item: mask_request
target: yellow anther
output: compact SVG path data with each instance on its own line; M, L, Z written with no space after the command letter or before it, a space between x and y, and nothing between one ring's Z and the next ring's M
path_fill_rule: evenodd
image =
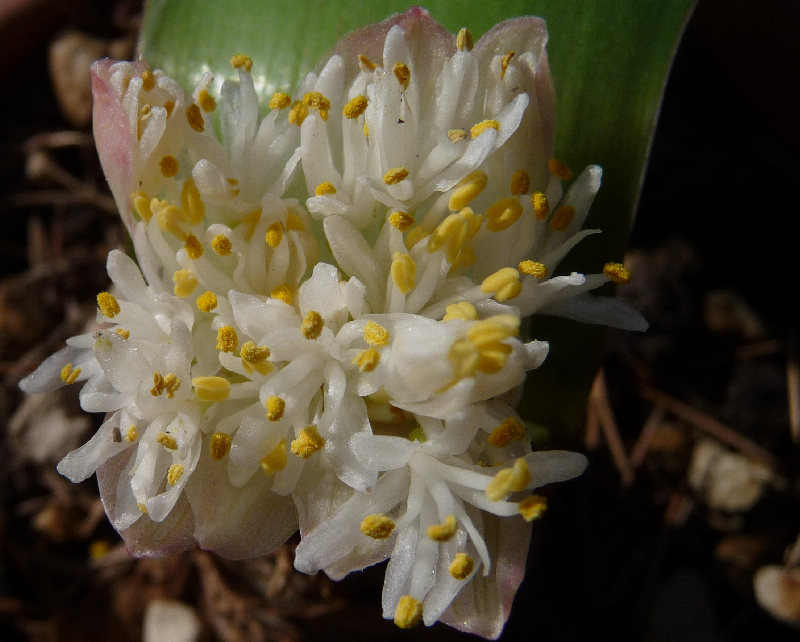
M270 395L265 402L266 412L266 418L270 421L279 421L283 416L285 408L285 401L280 397L276 395Z
M311 310L304 316L301 326L301 332L305 339L312 340L317 339L321 334L325 324L323 317L317 312L317 311Z
M305 224L299 215L293 212L289 212L287 216L286 227L286 231L306 232Z
M544 220L548 217L550 209L547 197L541 192L536 191L530 197L531 204L535 217L539 220Z
M171 485L175 485L179 481L182 476L184 472L184 466L180 464L172 464L169 468L167 474L167 483Z
M337 191L335 187L332 183L325 181L316 186L315 191L315 195L317 196L332 195L336 194Z
M262 212L261 208L258 208L244 216L240 224L244 233L244 238L247 242L251 240L257 225L260 220Z
M188 217L189 224L198 225L204 220L205 214L205 207L198 189L197 188L192 177L188 177L183 185L181 195L181 203L182 209Z
M392 519L385 515L379 513L368 515L361 521L360 530L364 535L378 540L387 539L391 534L395 527L395 523Z
M497 472L493 478L488 484L485 492L487 497L491 501L500 501L512 492L524 490L532 478L526 462L522 457L516 460L511 468L504 468Z
M412 628L418 624L422 618L423 610L423 603L408 595L403 595L399 601L394 616L394 622L400 629L408 629Z
M461 301L461 302L450 304L446 306L446 311L442 321L449 321L458 319L467 320L478 320L478 313L473 304L467 301Z
M295 101L291 107L288 116L288 123L300 126L308 115L309 111L302 101Z
M443 523L431 525L427 527L426 533L429 538L439 542L444 542L450 540L455 534L457 530L457 521L454 515L448 515Z
M408 250L413 248L417 243L430 234L430 230L425 227L421 225L409 231L405 238L405 244Z
M548 269L546 265L542 263L530 260L524 260L519 263L518 268L520 273L533 276L538 279L544 279L548 273Z
M472 325L467 332L466 336L476 347L481 348L488 346L496 342L509 338L518 336L519 333L520 321L519 317L511 314L497 314Z
M464 208L484 190L488 181L488 175L482 171L478 170L469 174L454 187L449 198L448 205L450 211L457 212Z
M456 46L459 51L471 51L474 45L472 35L470 31L466 28L459 29L456 39Z
M486 119L476 124L471 128L470 132L472 139L476 138L489 129L499 130L500 124L497 120L490 119Z
M213 112L217 106L216 100L204 89L198 94L197 102L204 112L208 113Z
M179 447L175 437L165 432L161 432L156 436L155 441L163 446L169 450L175 450Z
M466 131L462 129L449 129L447 135L449 140L454 143L460 142L466 138Z
M209 446L210 454L213 460L221 460L230 451L231 443L231 437L229 434L222 432L216 432L211 435Z
M331 105L330 100L324 96L321 92L315 91L304 93L303 101L303 105L311 109L319 110L321 118L325 121L327 121L328 115Z
M158 209L157 218L158 228L165 232L168 232L180 241L186 241L187 235L181 226L189 221L185 213L174 205L168 205Z
M267 374L272 370L272 365L266 361L270 355L270 351L268 347L264 346L258 346L252 341L248 341L241 346L240 353L242 365L245 371L249 373L253 372L254 370L263 375Z
M376 369L380 361L380 352L373 347L361 351L353 358L352 363L358 366L361 372L370 372Z
M325 440L319 433L315 425L310 425L300 431L299 437L291 442L291 452L301 458L306 459L310 457L315 453L324 448Z
M409 84L411 75L411 71L406 64L401 62L396 62L393 67L393 73L401 86L404 90L408 89Z
M427 440L427 438L422 427L418 425L409 432L408 437L408 441L416 441L420 443L425 443Z
M167 112L167 116L169 117L174 109L175 103L174 101L170 100L164 102L164 107Z
M402 232L408 231L413 225L415 221L413 214L401 211L392 211L389 215L388 220L391 225Z
M386 346L389 342L390 338L390 333L384 326L373 321L368 321L362 330L364 339L368 345L380 347Z
M210 312L217 307L217 297L212 291L207 291L196 298L196 305L199 310L203 312Z
M480 360L480 352L472 343L465 339L460 339L453 342L448 354L448 358L453 368L455 374L454 381L443 388L445 390L458 381L465 378L473 376L477 370L478 364Z
M270 296L273 298L278 299L284 302L289 305L291 305L293 301L293 293L291 289L286 285L281 285L272 290Z
M233 245L231 239L224 235L220 234L214 237L211 242L211 247L216 254L220 256L228 256L232 253Z
M428 251L433 252L445 247L447 261L451 264L455 262L464 245L479 231L483 218L479 215L475 215L470 207L465 207L460 212L447 216L436 228L431 234L427 246Z
M523 499L519 504L519 512L525 520L529 522L539 518L546 512L548 505L546 497L534 494Z
M198 105L193 103L186 110L186 118L188 123L192 129L198 132L203 132L205 128L204 125L204 120L200 109Z
M489 434L488 439L489 444L496 447L504 447L513 441L522 441L527 435L527 431L523 423L513 417L508 417Z
M395 167L386 172L383 177L383 182L387 185L394 185L406 179L409 174L409 170L404 167Z
M145 515L149 514L147 509L146 504L145 504L141 502L137 502L137 506L141 513Z
M155 88L156 84L156 78L151 70L146 70L140 75L143 81L142 88L146 91L150 91Z
M481 292L486 293L492 293L498 302L502 302L515 297L521 292L521 285L519 281L519 273L515 268L506 267L498 270L484 279L481 285Z
M509 51L502 56L501 61L501 79L504 78L506 72L508 68L510 62L515 55L515 52Z
M231 66L235 69L241 69L243 68L246 72L250 73L253 63L252 58L246 55L242 54L236 54L231 58L230 62Z
M416 264L410 255L400 252L394 252L390 272L391 278L393 283L401 293L406 294L412 290L416 284L416 275L417 269Z
M281 110L286 108L290 106L291 102L291 97L287 94L283 92L275 92L272 96L269 102L269 107L272 111L276 109Z
M530 177L526 170L522 169L518 169L513 174L510 183L510 190L513 195L520 195L527 194L530 189Z
M73 369L73 364L70 362L63 366L60 372L60 378L64 384L68 385L74 384L80 375L81 369L79 368Z
M164 389L164 377L156 370L153 375L153 387L150 392L152 396L158 396L163 393Z
M176 391L180 388L181 380L178 376L173 373L167 373L163 378L164 389L167 393L167 398L173 398Z
M148 222L152 215L150 208L150 199L143 191L139 190L131 194L131 200L134 210L144 222Z
M266 244L273 248L277 248L280 244L283 238L284 227L280 220L271 224L267 229L265 236L265 240Z
M176 176L179 169L178 161L173 155L165 155L160 159L159 163L161 174L167 178Z
M272 475L284 469L288 461L286 440L282 438L274 448L261 459L261 467L264 474L268 475Z
M226 379L219 376L201 376L192 378L192 384L195 389L195 394L198 400L209 402L221 402L226 400L230 393L231 383Z
M474 566L474 560L463 552L462 553L458 553L450 564L448 569L451 576L459 580L464 580L472 573Z
M195 289L198 285L198 281L190 271L185 269L174 271L173 276L174 289L173 290L175 295L182 298L188 297Z
M562 181L568 181L572 179L573 173L567 164L562 161L555 159L550 159L548 162L548 171L557 178Z
M488 207L486 212L487 222L487 227L490 231L495 232L501 231L506 229L515 223L521 216L523 212L523 208L518 197L508 197L494 203Z
M121 310L117 300L111 293L104 291L97 294L97 305L103 315L108 318L114 318Z
M217 333L216 348L219 351L230 353L235 352L238 346L238 335L233 327L227 325L219 328Z
M604 265L603 272L610 280L618 284L627 284L630 280L632 275L629 269L626 268L622 263L610 262Z
M184 243L184 248L188 257L193 260L199 259L203 254L204 251L201 242L193 234L189 234Z
M135 442L138 438L138 431L136 425L132 424L127 428L124 439L129 442Z
M576 211L574 206L570 205L563 205L555 211L550 221L550 226L557 231L563 231L567 229L572 221Z
M122 328L118 328L114 330L116 334L124 339L129 339L130 335L130 331L126 329Z
M362 95L358 95L351 99L345 106L342 112L345 117L349 119L355 119L364 113L368 105L368 99Z
M373 71L376 69L377 65L373 62L366 56L362 54L358 54L358 59L361 69L367 71Z

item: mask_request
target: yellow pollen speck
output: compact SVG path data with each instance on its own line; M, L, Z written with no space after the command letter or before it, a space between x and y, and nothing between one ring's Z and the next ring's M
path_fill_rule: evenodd
M214 237L211 242L211 247L216 254L220 256L228 256L231 254L233 247L231 240L225 235L219 234Z
M500 124L497 120L489 119L480 122L476 124L471 128L470 132L472 139L476 138L489 129L499 130Z
M477 170L471 173L459 182L453 189L449 198L448 205L449 211L458 212L468 205L484 190L488 182L488 176L485 172Z
M404 90L408 89L409 84L411 75L411 71L406 64L401 62L396 62L393 67L393 73L401 86Z
M325 181L316 186L315 191L315 195L317 196L332 195L336 194L337 191L335 187L332 183Z
M266 418L270 421L279 421L283 416L285 408L285 401L280 397L276 395L270 395L265 402L266 410Z
M269 102L269 107L272 111L276 109L281 110L286 108L290 106L291 102L291 97L287 94L283 92L275 92L272 96Z
M102 314L108 318L114 318L121 310L117 300L111 293L104 291L97 294L97 304Z
M156 436L155 441L163 446L169 450L175 450L179 447L177 441L174 436L168 434L163 431Z
M186 239L184 244L184 248L188 257L194 260L198 259L202 256L204 251L201 242L193 234L189 234Z
M384 326L373 321L368 321L362 330L364 338L368 345L381 347L387 345L390 338L390 334Z
M493 293L495 300L502 302L516 297L521 292L521 285L519 281L519 273L515 268L506 267L499 270L485 278L481 285L481 292L488 293Z
M493 232L503 231L515 223L521 216L523 212L523 208L517 196L502 199L489 206L486 211L487 223L487 228Z
M229 434L222 432L216 432L211 435L209 446L210 454L213 460L221 460L229 452L231 445L231 438Z
M522 457L516 460L511 468L506 468L499 470L488 484L485 492L487 497L491 501L499 501L508 495L513 492L522 490L527 486L531 479L531 474L526 462Z
M217 104L214 98L204 89L198 94L197 102L202 109L207 113L213 112L216 108Z
M478 320L478 313L473 304L467 301L462 301L457 303L447 305L445 314L442 320L445 321L449 321L457 319L470 320Z
M367 515L362 521L360 525L360 530L364 535L378 540L387 539L391 534L395 527L395 522L390 518L385 515L379 513L375 514Z
M145 504L141 502L137 502L137 506L141 513L145 515L149 514L148 513L147 508Z
M527 435L527 431L524 425L520 421L513 417L508 417L489 434L488 439L489 444L496 447L504 447L513 441L519 441L524 439Z
M362 128L363 134L364 136L368 138L369 136L369 128L367 122L365 121Z
M405 295L415 287L416 283L416 275L417 269L416 264L412 257L408 254L398 252L394 252L390 272L391 278L393 283L398 290Z
M463 552L462 553L458 553L450 564L448 569L451 576L459 580L464 580L471 574L474 567L474 560Z
M181 204L182 210L186 213L189 223L193 225L198 225L204 220L205 212L205 207L199 192L192 177L188 177L184 183L181 194Z
M431 525L427 527L426 533L429 538L439 542L444 542L450 540L457 531L457 522L454 515L448 515L443 523Z
M136 425L132 424L128 428L124 437L126 441L131 442L135 442L138 437L138 431Z
M368 99L362 95L358 95L350 100L344 107L342 112L345 117L349 119L354 119L363 114L367 107L368 103Z
M519 272L527 275L531 275L538 279L544 279L547 275L548 271L547 266L542 263L530 260L524 260L519 263L518 268Z
M377 65L373 62L366 56L362 54L359 54L358 57L359 64L362 69L363 70L372 72L376 69Z
M397 167L389 170L384 174L383 181L386 185L394 185L406 179L409 174L409 170L404 167Z
M273 248L277 248L280 244L283 238L284 227L280 220L271 224L268 228L265 235L265 240L266 244Z
M178 172L179 167L177 159L171 155L165 155L160 160L159 164L162 175L167 178L176 176Z
M167 112L168 117L170 116L174 108L175 104L175 102L171 100L169 100L164 102L164 107Z
M270 294L271 298L279 299L285 302L286 304L291 305L293 301L293 294L291 289L286 285L282 285L275 288Z
M281 439L275 447L261 459L261 467L264 474L268 475L272 475L284 469L287 463L287 445L285 439Z
M223 377L215 376L201 376L192 378L192 384L195 389L195 394L198 400L210 402L219 402L224 401L229 397L231 385L229 381Z
M550 221L550 226L557 231L565 231L571 223L576 211L574 206L570 205L563 205L555 211Z
M518 169L513 173L510 183L510 190L512 194L517 195L527 194L530 189L530 175L523 169Z
M521 500L519 504L519 512L525 520L529 522L539 518L546 512L548 506L546 497L534 494Z
M163 378L164 389L166 390L168 398L173 398L176 391L180 388L181 380L178 376L173 373L167 373Z
M403 595L399 601L394 616L394 622L400 629L408 629L412 628L418 624L422 618L423 610L423 603L408 595Z
M459 51L471 51L474 45L472 35L470 31L466 28L459 29L456 39L456 46Z
M150 199L143 191L139 190L131 194L131 200L134 210L144 222L149 222L153 212L150 209Z
M380 361L380 352L373 347L360 351L353 359L352 363L358 366L361 372L370 372L376 369Z
M114 330L116 334L124 339L129 339L130 335L130 331L126 329L122 328L118 328Z
M454 143L460 142L466 138L466 131L462 129L449 129L447 135L450 141Z
M151 70L146 70L140 75L143 81L142 88L146 91L150 91L155 88L156 84L156 78Z
M182 476L184 472L184 466L180 464L173 464L168 468L167 479L167 483L171 485L175 485L179 481Z
M508 51L501 59L501 80L505 76L510 62L515 55L514 51Z
M72 363L70 362L63 366L60 372L60 377L62 381L67 385L74 384L80 375L81 371L81 368L73 369Z
M315 425L310 425L300 431L299 437L291 442L291 452L300 458L307 459L323 448L325 444L325 439L319 433Z
M250 72L253 64L252 58L246 55L242 54L237 54L232 57L230 61L231 66L235 69L243 68L245 71Z
M203 312L210 312L217 307L217 297L212 291L207 291L196 298L196 305L199 310Z
M630 281L632 274L622 263L610 262L604 265L603 272L610 280L618 284L626 284Z
M309 113L308 108L304 105L302 101L295 101L292 105L288 117L288 123L301 126L303 122Z
M389 215L388 220L391 225L402 232L406 232L413 226L415 219L413 215L409 213L401 211L392 211Z
M548 162L548 171L562 181L568 181L572 179L573 173L567 164L562 161L555 159L550 159Z
M535 217L539 220L544 220L548 217L550 209L548 200L542 192L537 191L532 194L530 198L531 203Z
M200 109L197 104L191 104L186 110L186 115L187 121L193 130L199 132L203 132L205 128L204 125L204 120Z
M238 346L238 337L234 328L226 325L219 328L217 333L216 350L230 353L235 351Z
M250 373L256 370L259 374L266 375L272 370L272 365L266 361L270 355L270 351L268 347L264 346L258 346L252 341L248 341L241 346L240 353L242 364L246 372Z
M198 284L198 282L191 272L185 269L181 269L174 272L173 274L174 292L176 296L183 298L187 297L194 291Z
M315 340L320 336L324 327L324 320L320 314L314 310L310 310L304 317L301 326L301 332L306 340Z

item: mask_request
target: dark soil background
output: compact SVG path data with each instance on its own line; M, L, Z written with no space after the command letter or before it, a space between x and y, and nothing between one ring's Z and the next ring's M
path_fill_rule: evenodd
M796 269L797 238L788 227L800 214L789 198L796 190L800 131L795 95L800 59L800 4L775 0L701 0L683 39L668 85L628 257L635 279L619 293L647 315L652 329L642 337L610 333L607 359L590 399L586 430L567 445L588 452L591 463L586 475L555 490L547 515L535 525L528 572L502 639L696 641L795 640L798 632L761 609L754 594L753 576L762 565L800 563L800 546L790 553L800 532L798 332ZM94 295L106 286L105 255L126 242L96 159L80 82L54 89L50 64L84 77L87 61L102 55L131 56L141 9L138 0L0 0L0 226L0 411L6 424L0 439L0 640L141 640L144 614L156 600L177 600L188 606L199 620L201 640L455 640L468 638L442 626L407 633L380 619L381 566L334 584L323 576L305 577L292 571L293 541L264 559L234 563L197 550L161 560L130 560L103 513L93 479L75 486L55 473L55 462L89 436L99 420L81 413L73 390L26 402L16 383L94 316ZM778 585L789 612L800 623L800 579Z

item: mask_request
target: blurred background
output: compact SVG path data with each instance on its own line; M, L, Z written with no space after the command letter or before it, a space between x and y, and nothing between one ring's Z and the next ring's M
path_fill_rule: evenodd
M585 431L537 445L568 447L588 452L591 467L581 478L558 488L545 518L536 523L527 574L502 639L703 641L794 640L800 623L800 376L798 372L797 237L789 228L800 213L791 200L797 184L800 132L795 95L800 58L800 4L788 0L700 0L682 41L667 88L626 264L634 269L634 281L619 292L650 319L652 329L643 336L610 332L607 359L591 393ZM25 399L16 383L94 318L95 294L106 287L106 252L127 242L93 149L88 66L96 57L132 57L142 8L140 0L0 0L0 216L0 523L0 640L294 640L413 639L379 617L382 566L334 583L323 576L306 577L292 571L293 540L267 558L234 563L197 550L159 560L131 560L105 518L93 478L77 486L58 476L54 464L96 430L100 418L80 412L76 389ZM440 625L412 633L414 639L458 640L466 637Z

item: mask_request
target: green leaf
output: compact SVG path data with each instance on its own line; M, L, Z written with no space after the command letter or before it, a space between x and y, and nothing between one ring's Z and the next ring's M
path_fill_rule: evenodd
M466 25L477 38L499 20L532 13L546 18L550 34L549 56L557 93L557 124L556 155L578 171L590 163L604 167L604 182L586 225L603 229L603 235L588 239L569 256L562 269L597 272L607 260L621 260L631 226L664 85L680 34L695 0L482 0L430 0L425 4L432 16L453 32ZM276 90L290 90L329 51L340 37L359 26L379 21L409 6L404 2L385 0L365 3L361 0L229 0L221 3L196 0L148 0L139 51L150 64L163 69L191 88L206 69L221 77L231 75L229 60L234 53L246 53L254 59L253 75L266 100ZM562 321L544 322L537 319L532 329L535 337L551 340L551 356L540 370L531 374L522 408L527 417L555 428L576 429L582 424L587 393L602 353L603 331Z

